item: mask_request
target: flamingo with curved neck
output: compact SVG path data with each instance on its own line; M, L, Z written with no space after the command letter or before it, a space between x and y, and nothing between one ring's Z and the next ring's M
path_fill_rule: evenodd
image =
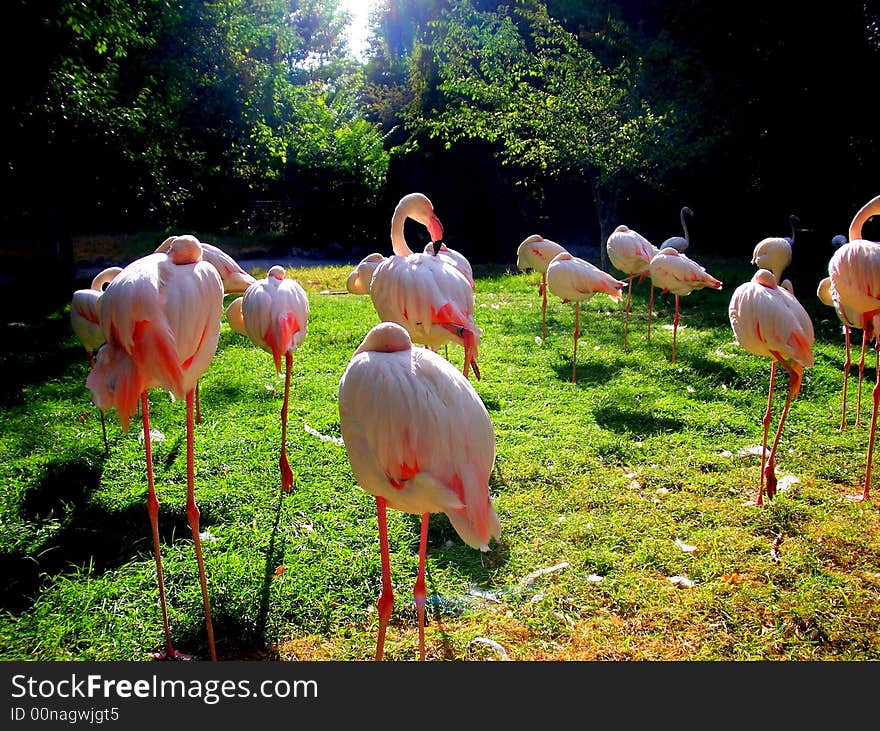
M394 322L405 328L414 342L422 344L436 351L441 345L451 342L461 344L465 351L463 372L466 377L472 366L476 379L481 378L476 359L481 331L474 323L474 291L470 282L447 256L439 255L443 229L430 200L422 193L411 193L401 198L394 211L391 223L391 238L394 254L377 265L371 282L370 295L377 313L382 321ZM427 227L433 245L430 253L414 253L405 240L404 225L408 217Z

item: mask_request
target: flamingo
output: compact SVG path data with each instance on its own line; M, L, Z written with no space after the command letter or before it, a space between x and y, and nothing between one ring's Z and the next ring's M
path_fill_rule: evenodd
M520 272L532 269L541 273L541 283L539 287L539 294L542 298L542 340L546 340L547 281L546 274L548 265L556 255L565 251L564 246L536 234L527 237L519 246L517 250L517 267Z
M100 309L99 302L105 286L109 284L122 270L122 267L111 267L105 269L93 278L90 288L77 290L73 294L71 304L70 317L71 327L74 333L86 349L90 365L94 367L94 353L105 341L99 318ZM105 453L108 449L105 420L103 411L99 409Z
M233 330L248 337L260 348L272 354L277 372L280 376L282 354L285 361L285 388L281 417L282 421L281 452L279 462L283 491L290 493L293 483L293 475L287 458L286 445L287 420L293 352L298 349L306 335L309 312L309 303L305 290L294 279L286 278L284 267L276 265L269 270L266 278L257 281L249 287L243 296L233 301L226 310L227 319Z
M629 286L627 297L624 336L624 351L628 351L628 324L631 302L632 285L634 276L639 275L639 283L649 274L650 260L658 253L658 249L643 236L636 231L620 224L612 233L606 243L606 247L610 261L618 269L628 275L627 281ZM653 303L653 282L651 287L650 308Z
M777 281L782 282L781 274L790 264L792 260L792 250L791 243L788 237L768 237L761 240L754 248L751 263L759 269L766 269L772 271Z
M709 274L703 267L674 248L666 247L660 249L651 261L649 269L653 285L661 288L661 293L670 292L675 295L675 311L673 323L673 335L672 362L676 363L676 338L679 319L679 302L680 296L685 296L698 289L707 288L722 289L722 282Z
M689 233L685 219L685 215L694 216L694 212L689 207L685 206L680 209L680 220L684 236L674 236L666 239L659 248L661 249L670 247L675 249L680 252L684 252L689 246L690 242Z
M396 323L382 322L371 329L353 355L339 383L338 398L341 433L356 482L376 499L382 570L382 590L378 603L379 625L375 660L382 660L386 631L394 603L391 581L386 520L386 507L421 515L418 576L413 591L418 614L420 659L424 661L425 567L429 514L444 512L463 541L471 547L488 552L490 539L500 537L500 524L489 494L488 482L495 459L495 435L487 410L467 378L439 355L427 349L414 349L408 332Z
M215 267L220 275L223 284L224 294L243 294L255 280L253 276L248 273L238 264L236 260L220 248L209 243L199 242L202 248L203 260ZM196 414L196 423L201 425L200 396L198 383L195 392ZM176 237L171 235L156 249L155 253L167 252L171 243Z
M412 340L435 350L442 344L452 342L461 344L465 350L463 372L467 377L472 366L476 379L481 377L476 361L481 331L474 323L474 292L470 282L447 258L436 254L413 253L404 237L404 221L410 217L427 227L433 243L443 238L443 228L428 197L420 193L412 193L403 197L395 208L391 223L391 238L394 254L378 264L371 279L370 296L380 320L398 323L408 331Z
M448 248L444 243L440 242L437 255L447 260L460 271L470 283L473 290L475 287L475 282L472 267L467 258L458 251ZM429 242L424 249L424 253L433 255L435 247L434 242Z
M873 340L880 361L880 341L877 336L880 331L880 299L876 295L880 290L880 243L851 238L849 242L838 249L832 257L828 266L831 294L835 308L857 318L858 325L863 331L862 361L864 357L865 346L868 340ZM880 401L880 369L877 370L877 382L873 391L873 405L863 493L849 498L858 501L867 500L869 495L871 471L878 405ZM850 228L850 235L861 235L861 225L869 216L856 223L864 208L859 212Z
M87 379L95 403L103 410L114 408L125 433L140 398L144 432L148 487L148 512L151 524L166 647L165 652L155 654L156 659L178 659L187 657L172 647L166 604L158 530L158 502L154 486L147 392L147 388L160 387L186 400L187 478L187 515L195 547L204 606L208 645L211 659L216 660L207 584L199 534L199 513L194 494L194 390L199 378L208 366L216 350L222 313L223 285L217 270L202 259L203 250L195 236L174 237L166 253L154 253L132 262L114 279L101 298L101 326L106 340Z
M763 435L761 457L761 472L758 495L755 504L762 505L765 479L767 499L772 499L776 493L775 457L783 426L792 401L800 389L804 367L812 366L814 362L813 352L814 332L810 317L795 297L787 290L777 285L776 277L769 269L759 269L750 280L735 289L729 305L728 314L737 342L748 351L758 356L771 356L772 362L767 407L763 421ZM769 455L765 452L771 415L772 397L777 363L789 373L789 391Z
M620 281L589 262L563 251L555 256L547 268L547 285L551 293L561 298L564 304L572 300L575 304L575 315L573 337L572 382L576 383L577 344L579 337L579 315L580 301L589 301L598 291L609 295L613 301L619 301L622 288L626 286L626 282Z
M376 267L386 258L379 253L372 253L362 259L355 268L349 275L346 282L346 288L349 293L358 295L369 294L372 277Z
M845 341L845 361L843 369L843 389L840 431L844 430L846 425L846 409L848 377L851 366L850 350L851 338L851 329L860 327L860 317L858 313L847 308L842 308L839 302L835 303L832 294L830 277L825 277L820 282L817 289L817 296L823 304L834 308L837 315L843 326ZM864 369L864 350L860 361L858 382L856 426L860 426L860 406L862 385ZM835 235L832 240L832 245L837 249L846 243L846 238L841 235Z

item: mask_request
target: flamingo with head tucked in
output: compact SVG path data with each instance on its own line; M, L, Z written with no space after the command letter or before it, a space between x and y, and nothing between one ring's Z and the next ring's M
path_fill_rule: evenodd
M351 272L347 278L346 283L346 288L349 293L358 295L369 294L372 277L375 269L385 258L381 253L372 253L362 259Z
M397 323L383 322L371 329L353 355L339 383L338 398L341 433L357 484L376 499L382 571L382 590L378 603L379 625L375 660L382 660L387 628L394 602L391 580L385 508L389 507L421 516L418 575L413 592L418 614L420 659L425 660L424 620L426 599L425 564L430 513L444 512L460 537L467 545L487 552L491 540L500 536L500 524L489 494L489 479L495 459L495 435L487 410L467 378L436 353L424 348L413 348L409 333Z
M737 342L748 351L758 356L771 356L772 362L767 408L763 421L763 434L759 490L755 504L762 505L765 481L767 498L772 500L776 491L775 458L784 423L792 401L800 389L804 367L812 366L814 361L813 352L814 332L811 320L804 308L788 290L779 286L773 273L766 269L759 269L750 281L739 286L734 292L728 308L729 317ZM789 373L789 391L769 455L766 450L766 446L771 415L772 398L777 363Z
M147 389L157 386L186 401L187 476L187 514L195 547L203 599L209 652L212 660L216 659L207 583L199 533L199 513L194 494L194 391L199 378L207 368L216 351L223 308L223 285L217 270L202 259L203 248L194 236L174 237L165 253L155 253L132 262L119 273L101 297L101 325L106 342L98 352L94 366L86 380L95 402L102 409L114 408L125 432L140 399L142 409L148 485L148 511L151 523L166 646L159 658L185 658L172 647L167 611L158 532L158 501L154 487Z
M687 296L693 291L704 288L722 289L722 282L711 275L700 265L674 248L668 247L660 249L651 261L649 269L653 285L662 289L661 293L670 292L675 295L675 310L673 324L672 362L676 363L676 340L679 317L679 302L680 296Z
M293 474L287 457L286 442L288 409L293 351L297 350L306 336L310 309L307 295L302 286L292 278L287 278L283 267L276 265L269 270L266 278L257 281L249 287L243 296L233 301L226 310L227 320L234 331L245 335L260 348L272 354L277 372L280 376L282 355L285 362L285 388L281 417L282 421L281 450L279 461L283 491L290 492L293 484Z
M606 293L613 301L619 301L622 289L627 284L615 278L584 259L572 256L569 252L565 251L554 257L547 269L547 285L551 293L561 298L564 303L575 302L575 314L573 335L572 382L576 384L577 345L580 334L579 325L579 311L581 302L590 300L597 292Z
M412 193L403 197L395 208L391 223L391 237L394 254L378 264L372 277L370 295L380 320L399 324L406 329L413 341L435 350L441 345L452 342L465 347L463 372L467 377L472 367L477 380L481 375L476 361L481 331L474 322L474 291L470 282L447 257L439 256L439 246L434 253L413 253L404 236L404 223L409 217L426 226L433 243L439 243L443 236L443 228L429 199L421 193Z
M522 241L517 250L517 267L519 271L525 271L531 269L541 273L541 283L539 287L539 294L542 298L542 340L546 340L547 281L546 274L549 264L556 255L565 251L564 247L535 233Z
M99 303L105 287L122 271L122 267L110 267L102 271L94 277L89 288L77 290L73 293L71 304L70 316L71 328L86 350L90 365L94 367L94 355L98 348L106 341L100 323L100 308ZM105 453L108 449L105 420L103 411L99 409Z
M627 282L629 286L627 296L624 335L624 351L628 351L628 324L631 302L633 279L637 275L640 283L650 272L650 261L658 253L658 249L643 236L636 231L620 224L612 233L606 243L606 247L609 259L616 268L628 275ZM653 282L651 287L650 308L653 303Z

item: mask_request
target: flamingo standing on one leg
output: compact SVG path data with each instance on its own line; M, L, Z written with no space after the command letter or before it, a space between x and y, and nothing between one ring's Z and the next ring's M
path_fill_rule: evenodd
M282 421L281 452L279 462L283 490L290 493L293 483L293 474L287 457L286 438L292 355L305 339L310 308L306 292L294 279L286 278L284 268L276 265L270 269L265 279L259 280L249 287L243 297L235 299L226 310L227 318L233 330L248 337L260 348L272 354L277 372L280 376L282 354L285 361L285 388L281 417Z
M413 591L418 614L420 659L424 661L425 567L429 515L435 512L444 512L463 541L470 546L487 552L490 540L500 536L500 524L490 498L488 484L495 457L495 435L487 410L468 380L444 359L427 349L415 349L405 328L387 321L372 328L356 350L339 383L338 399L341 431L354 477L363 489L376 497L382 569L382 590L378 603L379 627L375 660L382 660L387 626L393 606L385 507L421 515L418 577Z
M166 650L156 658L185 658L172 647L166 604L158 530L158 501L154 487L147 392L147 388L160 387L186 400L187 470L187 514L195 547L204 606L208 645L211 659L216 660L207 584L199 534L199 513L194 494L194 391L199 378L208 366L216 350L222 313L223 286L217 270L202 260L202 248L195 236L177 236L169 245L167 253L153 253L126 266L105 291L101 300L101 325L107 343L99 350L93 369L86 380L95 402L102 409L115 408L123 430L127 431L130 418L141 400L148 483L148 511L151 523L166 644Z
M679 296L685 296L698 289L707 288L722 289L722 282L709 274L702 266L674 248L667 247L661 249L650 263L650 272L653 285L661 288L661 293L670 292L675 295L675 311L673 323L673 335L672 362L676 363L676 340L679 317Z
M94 277L89 288L75 291L72 296L70 316L71 327L74 333L86 349L90 365L94 367L94 353L106 341L100 324L100 309L99 304L104 288L122 271L122 267L110 267L102 271ZM109 449L106 431L106 425L103 410L99 410L105 452Z
M541 283L539 287L539 294L542 298L542 340L546 340L547 281L546 277L547 267L556 255L565 251L564 247L555 242L545 239L541 235L534 234L526 238L519 246L517 250L517 267L520 272L532 269L541 273Z
M616 268L628 275L627 282L629 286L627 296L624 335L624 351L628 351L628 323L630 311L633 279L637 275L639 283L649 274L650 260L660 251L644 237L636 231L620 224L612 233L606 243L606 247L609 259ZM651 298L653 302L653 284L652 282Z
M880 291L880 243L851 238L850 242L840 247L831 258L828 267L832 300L836 308L858 314L858 325L864 330L863 345L869 340L873 340L880 361L880 299L877 295ZM880 369L877 369L877 382L873 390L873 405L863 493L850 498L859 501L868 499L878 407L880 403ZM861 225L869 216L864 216L865 207L859 211L850 228L850 236L861 235ZM875 200L880 207L880 196Z
M622 288L626 286L626 282L618 280L592 264L565 251L554 257L547 269L547 285L551 293L561 298L564 304L572 300L575 304L575 315L573 337L574 341L572 363L572 382L576 384L577 344L580 334L579 325L579 314L580 302L589 300L598 292L604 292L615 301L619 301Z
M369 294L372 277L376 268L385 258L381 253L372 253L362 259L349 275L346 281L346 288L349 293L358 295Z
M690 246L690 237L685 218L686 215L694 216L694 212L689 207L685 206L680 209L680 222L683 230L684 236L673 236L666 239L658 249L671 248L679 252L683 252ZM647 342L650 343L653 312L654 290L655 284L652 276L652 283L649 302L648 325L648 331Z
M737 342L748 351L756 355L773 357L767 406L763 422L763 435L761 457L761 473L756 504L762 506L765 479L767 498L772 500L776 491L775 456L785 420L792 401L800 389L804 367L812 366L814 361L812 350L814 331L810 317L795 297L787 290L777 285L776 277L768 269L759 269L750 281L739 286L734 292L728 309L729 317ZM769 455L766 450L774 384L777 362L790 374L790 388Z
M244 270L234 258L217 246L208 243L200 242L203 260L215 267L223 282L224 295L231 294L242 294L255 281L254 277ZM200 394L199 384L196 384L195 398L196 410L196 423L201 425ZM156 249L155 253L167 252L172 242L177 236L170 236Z
M394 254L378 264L374 272L370 288L370 296L381 321L395 322L405 328L414 342L423 344L434 350L449 342L461 344L465 350L463 372L466 377L472 366L476 379L481 377L476 361L481 331L474 323L474 290L469 281L448 258L436 254L413 253L404 237L404 221L410 217L427 227L433 243L443 238L443 228L429 199L421 193L412 193L403 197L395 208L391 223L391 237Z

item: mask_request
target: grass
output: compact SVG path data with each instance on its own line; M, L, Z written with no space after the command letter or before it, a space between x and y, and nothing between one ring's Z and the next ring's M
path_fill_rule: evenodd
M739 452L760 443L770 364L736 346L726 314L731 293L752 271L737 262L720 259L703 263L725 283L723 292L702 291L683 298L677 364L670 363L672 299L659 298L650 345L646 341L647 285L635 286L629 352L622 352L623 307L599 295L582 307L577 385L570 383L573 307L550 297L547 339L540 343L538 276L485 267L477 272L477 323L483 328L478 391L496 429L497 459L490 486L502 526L502 539L485 555L464 546L444 516L433 515L428 539L429 659L497 659L485 637L500 644L512 660L880 660L880 534L875 490L866 504L845 499L861 490L867 442L866 425L838 430L843 342L837 318L813 296L813 282L795 285L816 326L816 365L808 370L783 432L776 474L797 479L763 508L743 505L757 493L758 456ZM310 295L309 335L294 357L288 450L296 476L295 493L282 497L277 466L283 386L269 356L223 326L218 351L200 386L203 420L196 433L196 484L218 653L221 659L368 660L374 653L380 568L374 500L355 485L339 435L336 388L350 356L376 318L369 298L326 293L343 289L348 266L290 270ZM109 452L104 455L98 413L84 384L89 365L63 310L36 324L3 326L0 427L0 655L3 659L140 660L164 646L146 506L146 482L139 422L123 435L112 411L108 418ZM163 434L153 451L172 635L178 649L205 658L207 649L195 558L185 512L184 405L155 390L151 395L152 425ZM389 660L414 660L418 645L412 589L417 567L418 517L388 512L395 604L385 654ZM774 405L774 428L788 384L783 373ZM869 416L872 367L866 377L863 423ZM461 348L449 348L449 359L461 366ZM692 587L670 583L673 576L687 576Z

